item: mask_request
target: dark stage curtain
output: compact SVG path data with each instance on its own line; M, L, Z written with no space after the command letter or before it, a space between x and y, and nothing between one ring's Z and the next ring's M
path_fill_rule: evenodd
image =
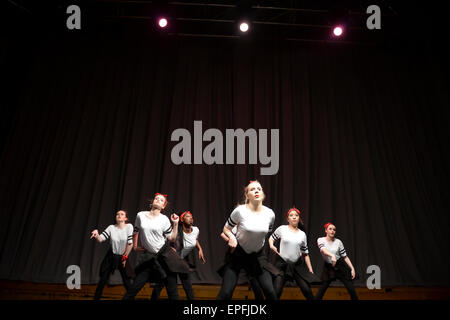
M67 265L80 265L83 283L95 283L107 246L88 239L94 228L102 230L112 223L117 209L127 209L133 223L137 212L148 208L148 201L155 192L167 193L170 205L165 214L190 210L199 229L207 264L199 266L193 283L221 283L216 271L224 257L226 246L219 236L226 219L242 196L243 189L249 180L260 179L267 197L264 203L276 212L275 228L285 223L285 213L293 204L301 210L307 233L313 268L319 275L323 264L315 241L324 234L322 225L331 220L337 227L337 233L361 277L356 284L365 285L368 265L380 266L382 285L450 285L448 246L449 209L448 130L449 116L448 67L442 68L445 55L437 53L432 46L377 47L324 43L311 45L298 42L267 43L236 39L146 38L49 34L10 39L2 53L3 78L8 81L2 113L2 144L0 164L0 215L1 279L65 283ZM172 131L185 127L194 136L194 120L202 121L203 131L217 127L224 135L227 128L280 129L279 171L274 175L260 175L261 164L204 164L176 165L171 162ZM138 257L133 253L131 264Z

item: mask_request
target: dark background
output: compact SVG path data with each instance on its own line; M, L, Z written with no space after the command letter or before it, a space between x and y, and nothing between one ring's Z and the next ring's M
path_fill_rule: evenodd
M192 37L156 32L148 22L97 20L98 7L89 5L81 31L68 31L65 27L64 1L52 11L27 7L24 1L9 1L3 13L2 46L0 58L2 83L0 161L0 279L66 283L66 267L73 264L81 266L83 283L96 283L99 267L107 247L88 239L94 228L104 229L113 222L117 209L127 210L133 223L137 212L148 208L148 201L155 192L167 193L170 205L165 214L190 210L200 231L200 239L207 261L194 278L195 283L221 283L215 270L221 265L226 246L219 236L226 219L242 196L243 189L249 180L259 179L267 196L264 203L276 212L275 228L285 223L285 213L293 204L301 210L307 233L313 267L320 274L322 262L316 243L317 238L324 235L322 226L329 221L334 222L351 260L362 277L355 284L365 286L368 265L380 265L382 286L450 286L448 249L449 209L449 66L443 15L437 7L395 7L394 23L379 32L360 31L362 36L351 41L325 41L322 32L307 40L293 40L261 33L246 37ZM277 175L259 176L260 165L173 165L169 155L175 143L170 141L171 132L178 128L187 128L193 136L193 120L203 121L203 129L252 128L280 129L280 167ZM111 282L121 283L116 274ZM382 10L391 5L381 2Z

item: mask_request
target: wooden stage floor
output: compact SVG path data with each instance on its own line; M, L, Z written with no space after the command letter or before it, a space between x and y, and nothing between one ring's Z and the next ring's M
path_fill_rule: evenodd
M97 285L82 285L80 289L69 290L65 284L50 284L0 280L0 300L92 300ZM361 300L450 300L450 287L388 287L380 289L370 290L366 288L358 287L356 289L358 295ZM216 285L193 285L195 295L197 300L214 300L219 292L220 286ZM103 295L103 299L110 300L120 300L126 291L122 285L108 285L104 287ZM324 300L349 300L349 295L344 287L330 287L324 296ZM236 287L233 298L237 300L254 300L254 295L250 288L244 284ZM298 287L285 287L282 295L281 300L303 300L305 299ZM148 284L141 290L136 299L148 299L151 295L152 289ZM183 289L180 284L179 289L180 299L185 299L185 294ZM167 295L165 289L161 292L161 299L167 299ZM313 286L312 290L314 295L317 292L318 286Z

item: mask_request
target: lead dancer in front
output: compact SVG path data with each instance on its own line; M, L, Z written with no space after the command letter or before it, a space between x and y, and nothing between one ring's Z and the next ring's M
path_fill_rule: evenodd
M256 278L260 285L267 300L276 300L276 295L273 287L271 273L279 274L273 266L269 264L263 252L263 248L267 234L272 231L275 218L273 210L263 205L262 203L265 197L261 184L257 181L250 181L244 191L245 203L236 207L231 214L224 227L223 232L229 239L228 244L232 251L229 257L227 265L224 267L222 285L217 300L231 300L238 278L240 270L244 269L248 275ZM233 227L237 226L236 237L232 232Z

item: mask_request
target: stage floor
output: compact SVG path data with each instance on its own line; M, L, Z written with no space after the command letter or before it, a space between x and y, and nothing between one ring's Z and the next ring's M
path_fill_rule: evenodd
M97 285L82 285L80 289L69 290L65 284L53 284L37 283L14 281L0 281L0 300L92 300ZM366 288L357 287L356 289L358 296L361 300L450 300L450 287L389 287L378 289L370 290ZM195 295L197 300L214 300L220 290L220 286L216 285L193 285ZM103 299L110 300L120 300L126 291L122 285L108 285L104 287L103 295ZM349 300L349 295L344 287L330 287L324 296L324 300ZM285 287L282 295L281 300L306 300L298 287ZM253 293L249 286L241 285L236 287L233 297L233 299L240 300L254 299ZM136 299L149 299L153 290L148 283L137 296ZM185 294L183 289L180 284L179 291L180 299L185 299ZM161 299L167 299L167 295L165 289L161 292ZM314 295L317 292L318 286L313 286L312 290Z

